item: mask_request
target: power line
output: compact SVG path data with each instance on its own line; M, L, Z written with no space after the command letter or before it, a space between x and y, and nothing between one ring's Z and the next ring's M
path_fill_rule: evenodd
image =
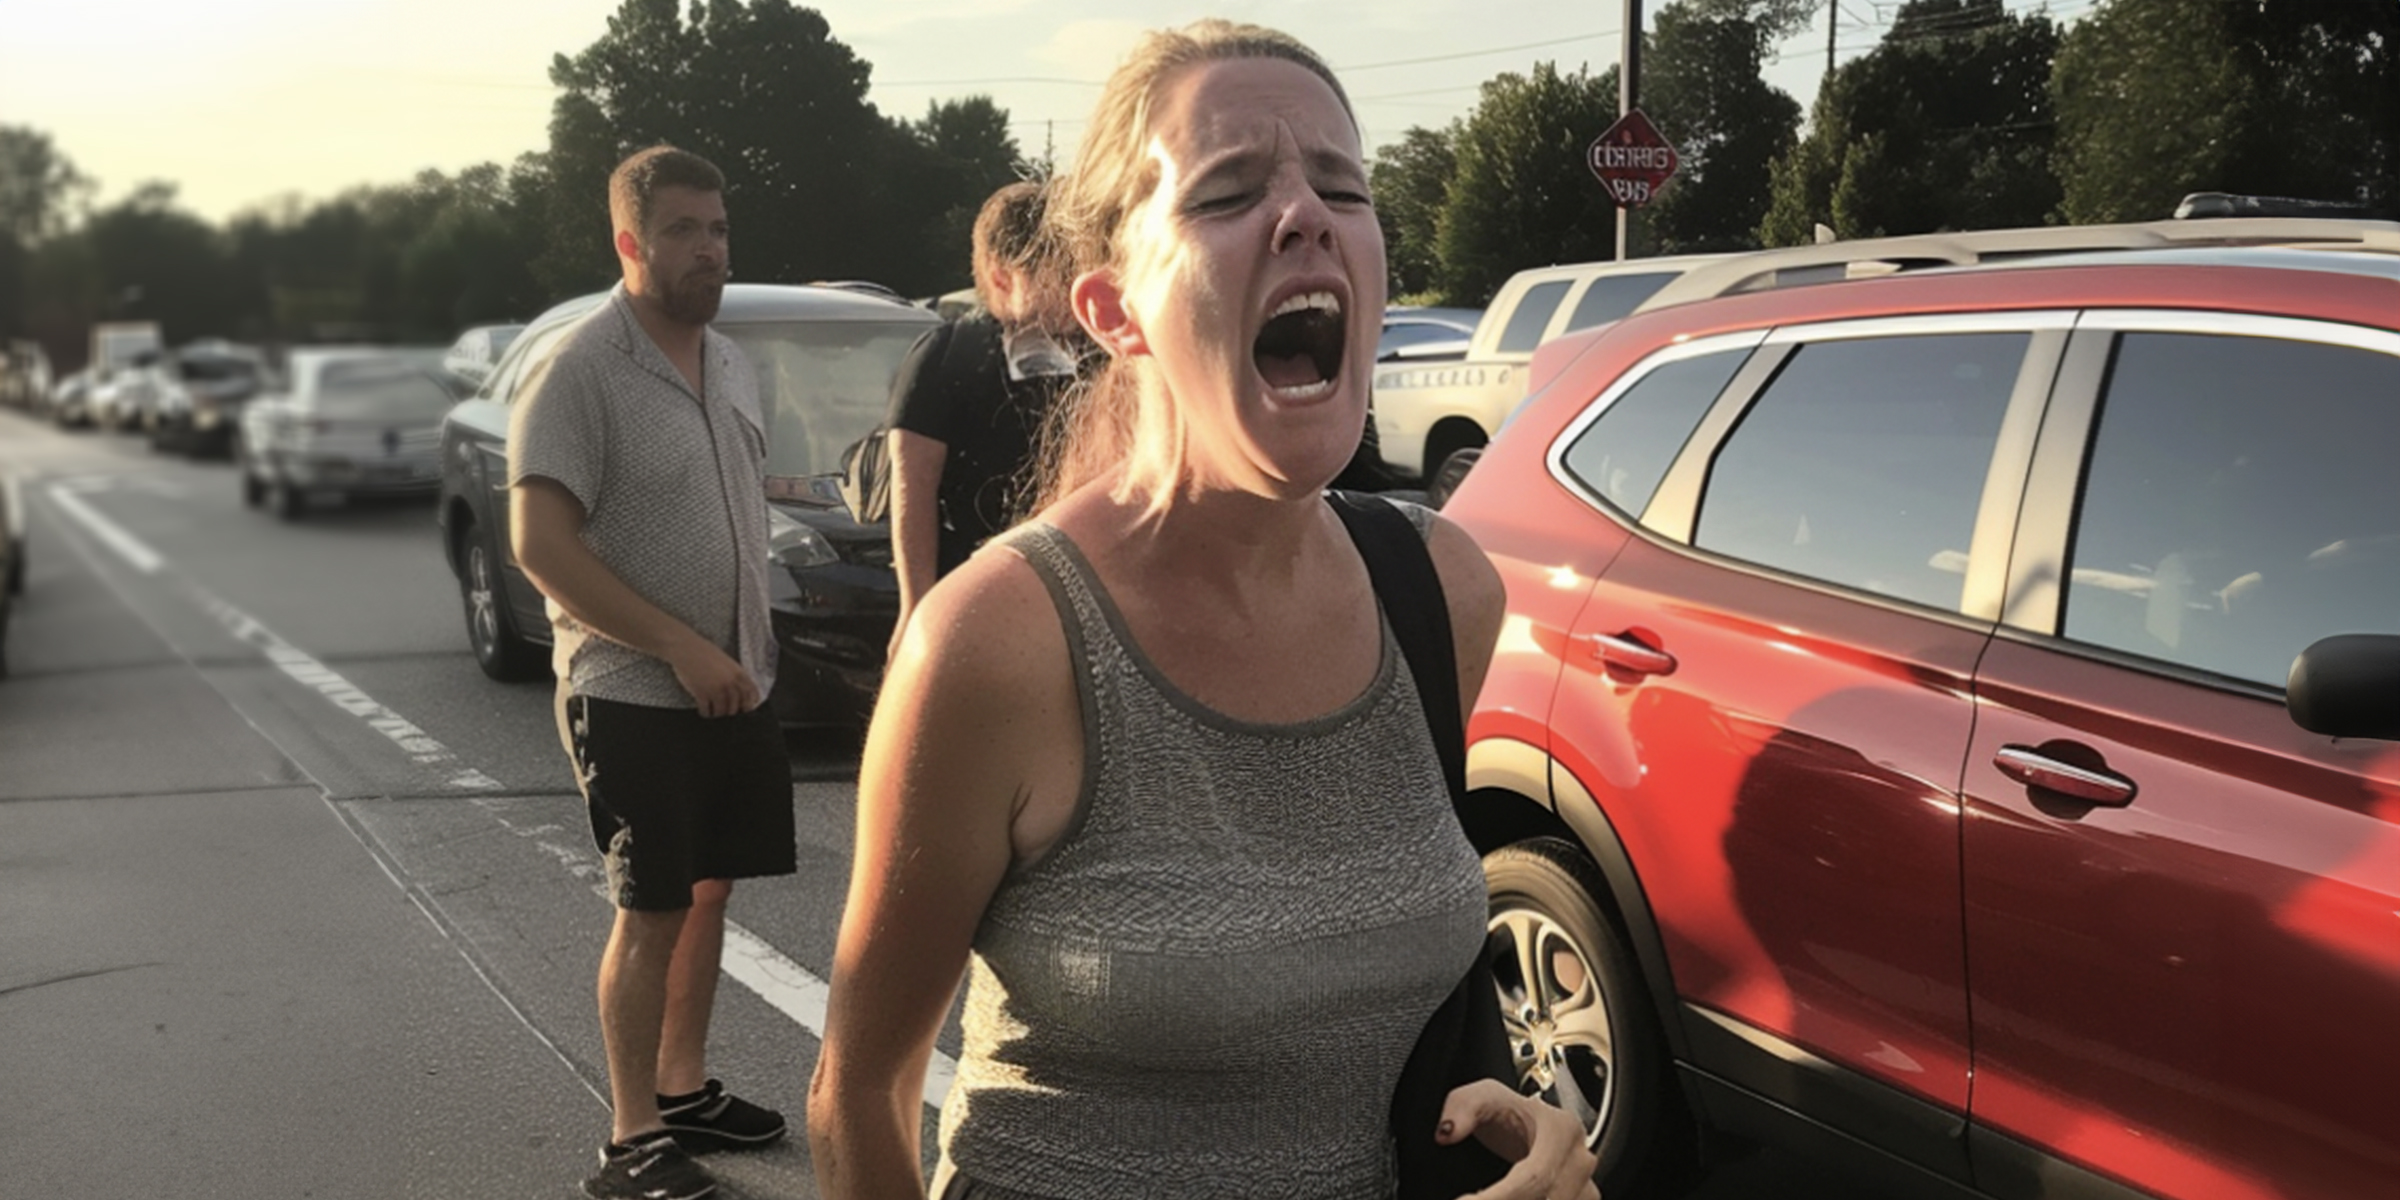
M1021 76L936 80L873 80L872 87L962 87L1007 84L1033 84L1060 85L1096 88L1102 86L1104 81L1055 77Z
M1443 62L1544 48L1616 36L1619 30L1602 30L1596 32L1510 46L1385 62L1336 66L1335 71L1344 73Z

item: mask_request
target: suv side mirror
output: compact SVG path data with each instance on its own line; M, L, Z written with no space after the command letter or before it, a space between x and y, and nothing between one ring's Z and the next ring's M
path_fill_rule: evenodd
M2400 740L2400 635L2345 634L2324 638L2307 647L2295 661L2288 676L2286 706L2296 724L2311 732L2337 737Z

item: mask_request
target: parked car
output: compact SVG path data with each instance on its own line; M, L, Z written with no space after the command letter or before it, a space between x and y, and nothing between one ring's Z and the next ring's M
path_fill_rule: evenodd
M7 675L6 635L14 600L24 589L26 542L25 531L26 515L19 483L13 475L0 470L0 679Z
M157 351L143 351L136 360L98 375L89 392L88 406L91 423L106 432L143 431L170 381L161 366L163 354Z
M510 345L525 328L523 323L496 323L474 326L463 331L444 354L443 367L454 380L461 395L471 394L481 387Z
M837 481L846 449L875 430L884 415L891 384L910 346L940 319L924 308L847 287L737 284L726 287L715 328L736 342L757 372L767 427L771 546L779 571L771 572L771 619L779 649L778 678L770 700L785 725L849 725L863 720L878 686L899 601L886 524L861 525L842 505ZM574 324L605 298L594 294L564 303L533 321L478 394L458 404L443 423L440 518L445 549L459 586L471 646L485 674L504 680L538 677L546 667L551 632L542 597L514 561L507 524L506 436L509 413L529 366L553 351Z
M1468 334L1462 351L1421 361L1403 352L1377 364L1371 404L1381 452L1390 468L1409 480L1431 480L1451 453L1484 445L1525 395L1525 366L1542 343L1561 334L1591 328L1620 318L1684 271L1726 256L1695 255L1540 267L1519 272L1504 283Z
M52 369L46 350L40 343L27 339L14 339L0 346L0 404L31 410L36 410L52 388Z
M1377 362L1391 362L1404 357L1412 361L1464 358L1484 310L1470 308L1440 307L1389 306L1385 311L1377 352Z
M2400 712L2400 224L2233 222L2154 240L2160 248L2050 255L1667 306L1542 348L1528 399L1448 504L1506 579L1508 618L1470 729L1471 834L1485 850L1503 987L1526 1084L1585 1117L1608 1197L1651 1195L1707 1126L1839 1158L1894 1195L2359 1200L2390 1197L2400 1159ZM1873 262L1911 257L1898 240L1863 248Z
M90 392L92 383L92 372L87 368L71 372L57 380L43 405L56 425L67 429L79 428L91 424Z
M171 353L164 367L165 382L147 426L153 449L180 450L193 456L229 454L244 406L269 384L272 373L264 355L255 348L213 339L191 343Z
M234 452L245 504L265 505L286 520L299 519L316 497L431 495L440 487L440 423L454 397L441 377L438 349L366 346L294 349L287 358L287 390L253 399L242 411Z

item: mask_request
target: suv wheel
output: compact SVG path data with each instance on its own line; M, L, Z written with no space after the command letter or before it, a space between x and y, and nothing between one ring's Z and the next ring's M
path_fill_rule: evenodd
M278 473L266 486L265 496L268 507L280 518L286 521L297 521L304 515L307 507L306 493Z
M232 443L232 455L237 473L240 478L243 501L246 507L255 508L263 505L266 495L265 484L259 479L246 439L237 434Z
M516 682L539 678L547 665L539 647L521 637L515 630L492 553L474 522L464 523L458 536L463 548L459 581L470 643L480 668L492 680Z
M1505 938L1494 968L1522 1093L1539 1096L1580 1118L1598 1162L1595 1178L1603 1195L1617 1200L1672 1193L1677 1163L1693 1161L1694 1131L1674 1078L1674 1068L1640 971L1616 926L1593 898L1601 877L1578 849L1559 839L1539 839L1501 848L1485 859L1490 899L1490 931Z

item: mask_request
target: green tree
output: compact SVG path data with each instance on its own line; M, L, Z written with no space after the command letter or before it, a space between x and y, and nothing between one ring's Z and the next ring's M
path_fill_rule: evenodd
M1649 208L1648 223L1658 253L1682 253L1756 248L1757 230L1771 201L1772 164L1789 150L1797 136L1801 110L1796 100L1765 82L1760 71L1773 44L1774 27L1744 13L1737 0L1690 0L1661 9L1648 39L1642 107L1676 143L1680 159L1677 177ZM1808 9L1797 7L1803 21Z
M1818 10L1825 7L1826 0L1681 0L1679 6L1690 19L1709 20L1742 20L1758 28L1768 42L1779 42L1807 28Z
M1586 146L1617 118L1617 70L1593 76L1586 69L1562 75L1553 64L1540 63L1528 75L1504 74L1483 84L1478 107L1459 125L1455 139L1456 170L1439 225L1440 289L1449 304L1483 304L1510 275L1529 266L1610 258L1615 248L1615 208L1586 166Z
M2049 17L2009 13L2000 0L1913 0L1902 7L1889 34L1873 51L1838 68L1820 91L1809 134L1773 165L1772 197L1759 237L1769 245L1805 244L1820 222L1849 237L2042 224L2056 210L2060 190L2049 163L2055 126L2047 84L2060 33Z
M235 333L228 255L220 232L194 214L177 206L174 185L156 182L139 186L126 199L94 212L81 229L68 236L88 248L88 269L98 289L83 291L86 320L141 319L158 320L168 344Z
M894 155L886 190L949 198L949 205L934 216L925 233L921 267L934 281L923 290L944 291L970 285L972 226L986 197L1037 169L1025 161L1009 128L1009 114L988 96L976 95L961 100L932 102L925 117L907 128L923 152Z
M985 197L909 185L943 176L929 146L907 122L887 119L865 100L871 67L833 35L821 14L782 0L695 0L684 14L673 0L624 0L605 35L577 55L554 60L551 79L563 90L554 107L543 192L550 238L535 273L554 295L602 285L614 276L605 200L605 176L627 152L665 141L707 156L726 172L736 278L795 282L831 278L874 278L905 291L923 291L956 277L959 264L936 245L947 213Z
M64 230L90 192L90 181L59 151L48 134L28 127L0 125L0 338L19 336L31 329L30 292L33 261L38 244Z
M0 236L10 237L26 248L65 230L89 196L93 185L55 145L49 134L28 127L0 125Z
M2051 84L2059 119L2058 165L2066 220L2085 222L2160 218L2190 191L2224 191L2350 201L2391 209L2400 198L2400 4L2328 0L2109 0L2065 36Z
M1386 245L1390 293L1395 299L1433 294L1441 279L1439 228L1456 168L1455 144L1461 125L1456 122L1440 130L1411 127L1397 143L1381 148L1370 167L1370 185Z

